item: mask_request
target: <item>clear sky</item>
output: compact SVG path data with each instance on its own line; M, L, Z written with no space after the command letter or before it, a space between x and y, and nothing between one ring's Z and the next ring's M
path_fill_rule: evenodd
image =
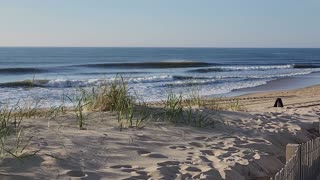
M176 47L320 47L320 0L0 0L0 46L95 46Z

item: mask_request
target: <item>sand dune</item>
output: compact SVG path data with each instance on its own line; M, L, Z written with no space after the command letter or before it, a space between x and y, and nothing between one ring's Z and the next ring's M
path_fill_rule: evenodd
M316 86L298 90L255 94L240 96L240 100L244 105L247 112L214 111L207 109L203 111L213 120L217 121L214 128L198 128L183 126L173 126L158 122L151 122L142 129L125 129L120 132L116 124L116 117L111 113L93 113L89 116L87 130L77 130L74 115L70 114L59 117L48 125L48 120L44 118L26 119L23 124L27 136L34 136L28 150L42 149L37 155L26 159L22 164L14 158L7 158L1 161L0 167L0 179L76 179L82 177L82 179L226 179L230 180L253 179L267 179L281 168L285 162L285 144L290 143L300 143L308 140L318 135L315 131L312 122L318 122L320 107L320 86ZM282 97L285 108L272 108L274 100L278 97Z

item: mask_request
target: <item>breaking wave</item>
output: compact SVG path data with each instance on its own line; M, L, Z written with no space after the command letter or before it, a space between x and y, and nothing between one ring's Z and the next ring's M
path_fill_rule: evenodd
M269 65L243 66L218 66L203 68L190 70L187 72L202 73L216 72L233 71L247 71L260 70L260 71L276 69L311 69L320 68L320 66L318 66L310 64L288 64L286 65Z
M197 69L193 70L189 70L189 72L204 73L215 72L232 71L245 71L258 70L262 70L279 69L289 69L293 67L292 65L264 65L262 66L218 66L206 68Z
M203 62L187 61L182 61L174 62L169 61L167 62L150 62L130 63L106 63L90 64L74 65L77 66L83 67L98 68L142 68L140 69L147 68L181 68L200 67L208 67L217 64Z

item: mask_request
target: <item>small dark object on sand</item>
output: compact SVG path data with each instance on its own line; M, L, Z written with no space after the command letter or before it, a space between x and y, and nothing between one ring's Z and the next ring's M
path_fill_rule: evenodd
M282 99L281 98L277 98L277 100L275 102L274 107L284 107L283 104Z

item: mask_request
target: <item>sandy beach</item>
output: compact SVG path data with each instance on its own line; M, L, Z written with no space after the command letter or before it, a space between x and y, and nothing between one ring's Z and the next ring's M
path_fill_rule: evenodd
M9 156L0 161L0 179L4 180L29 179L161 179L225 179L229 180L256 179L260 180L269 178L282 168L285 162L285 146L289 143L301 143L319 135L313 123L318 122L320 106L320 85L294 90L250 94L237 97L243 108L243 111L218 111L204 108L203 112L214 122L214 128L197 128L178 124L174 126L154 119L149 121L143 129L130 128L119 130L115 114L108 112L94 112L89 114L87 122L86 130L78 130L74 114L70 113L60 115L53 120L45 118L32 118L22 120L25 138L33 136L26 151L40 150L36 155L26 158L21 162L14 158ZM273 108L274 100L279 97L283 99L284 108ZM222 104L231 100L229 99L220 99Z
M284 1L274 0L262 1L180 1L120 0L92 1L85 0L69 1L63 0L49 1L31 0L27 1L9 0L0 2L0 180L298 180L320 180L320 44L319 1Z

